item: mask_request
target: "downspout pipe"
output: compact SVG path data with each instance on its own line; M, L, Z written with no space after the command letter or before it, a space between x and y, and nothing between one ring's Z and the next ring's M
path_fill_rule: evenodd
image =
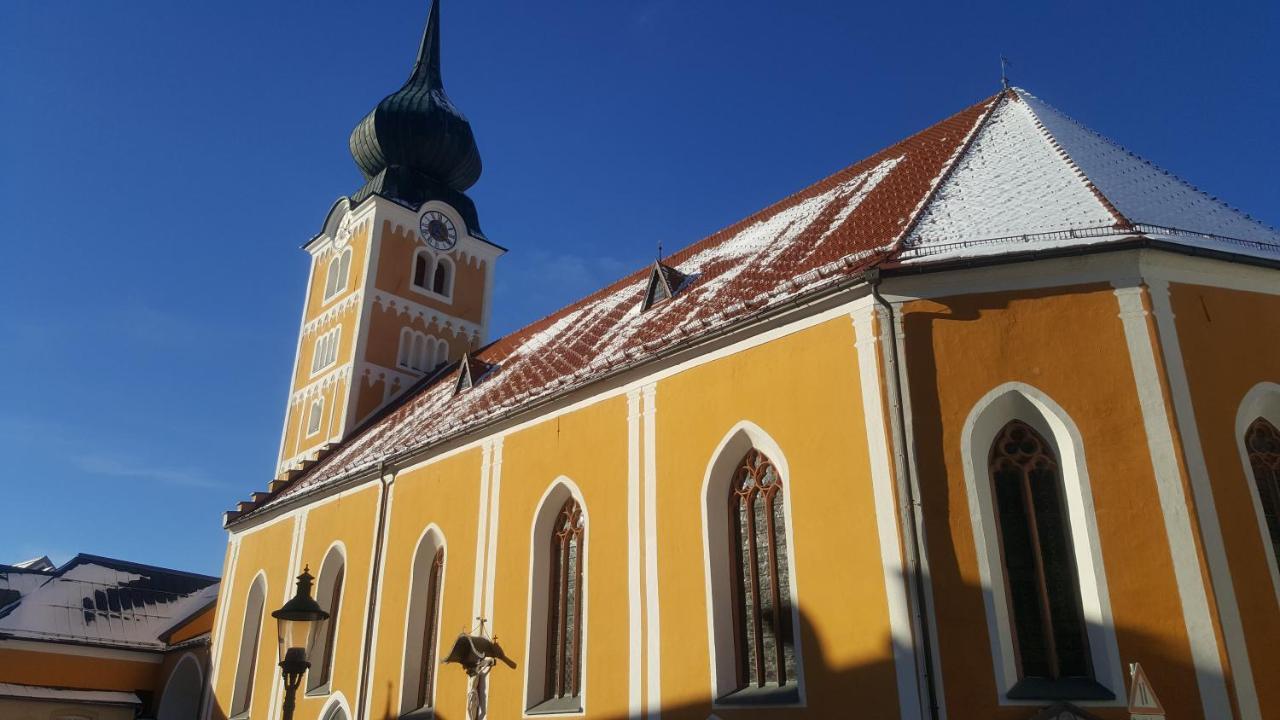
M906 435L906 415L900 368L897 327L893 306L880 293L881 272L877 266L862 273L874 300L886 312L889 346L887 374L891 377L888 386L891 401L894 406L896 422L892 424L895 444L895 455L899 458L897 480L899 495L907 500L907 512L903 513L908 537L907 548L907 561L915 598L916 619L920 632L916 640L922 657L920 672L924 677L929 719L940 720L939 701L934 672L932 637L927 609L927 592L922 560L926 552L920 530L923 521L922 509L913 475L912 450Z
M379 503L378 518L368 599L364 643L362 650L360 680L355 712L358 720L365 720L370 681L369 674L373 641L375 630L374 626L380 580L381 563L385 538L388 502L391 485L394 481L394 471L388 476L386 462L380 461L378 467L378 477L381 485Z

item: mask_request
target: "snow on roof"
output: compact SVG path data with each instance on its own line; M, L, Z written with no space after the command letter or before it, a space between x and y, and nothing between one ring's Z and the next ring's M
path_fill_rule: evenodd
M1186 245L1280 260L1280 233L1209 196L1073 120L1026 91L1015 88L1004 95L968 151L919 218L900 255L905 262L1008 253L1012 244L1021 250L1084 245L1143 236Z
M19 601L0 616L0 636L38 640L81 643L141 649L163 649L165 645L158 636L175 623L215 599L218 587L217 578L79 554L57 571L44 577L38 586L25 588Z
M372 468L389 457L435 444L626 367L640 364L671 348L810 293L857 279L865 268L884 262L917 264L967 255L1015 252L1143 236L1280 259L1280 235L1119 148L1019 89L993 96L661 261L688 277L680 293L642 313L642 302L651 268L645 268L478 351L474 358L494 368L466 393L453 393L455 374L442 372L407 392L399 401L261 504L230 516L230 522Z
M86 690L7 683L0 683L0 697L63 702L108 705L142 705L141 700L134 692Z

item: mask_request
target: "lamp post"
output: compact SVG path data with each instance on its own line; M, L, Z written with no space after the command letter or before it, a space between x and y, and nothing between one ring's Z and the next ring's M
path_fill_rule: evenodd
M297 578L297 588L294 596L279 609L271 613L278 623L279 662L285 686L282 720L292 720L296 702L296 691L310 665L306 655L316 623L328 619L329 615L311 596L314 577L309 572L309 568L304 567L304 571Z

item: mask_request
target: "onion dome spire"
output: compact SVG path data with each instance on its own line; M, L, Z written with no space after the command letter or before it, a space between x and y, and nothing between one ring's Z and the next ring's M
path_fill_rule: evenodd
M410 77L400 89L384 98L361 120L350 136L350 148L353 158L366 178L372 180L381 173L391 171L401 178L399 185L410 177L418 176L461 193L478 181L482 168L480 156L469 122L447 97L442 83L440 55L439 0L433 0L417 59Z

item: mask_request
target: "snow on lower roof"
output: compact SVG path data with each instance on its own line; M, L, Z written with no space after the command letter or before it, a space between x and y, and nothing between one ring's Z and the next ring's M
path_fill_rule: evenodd
M139 649L163 649L165 645L158 636L175 623L215 599L218 586L216 578L82 555L65 564L37 587L23 591L20 600L0 618L0 635L24 639L81 643Z
M1076 123L1022 90L1006 90L661 261L689 278L679 294L644 311L642 303L650 268L646 267L583 300L493 343L475 356L492 369L480 383L455 394L456 373L426 381L265 502L231 518L231 522L378 466L378 462L449 439L621 369L648 361L677 346L838 283L855 281L867 267L886 262L924 263L960 257L1079 247L1142 237L1280 260L1280 234L1207 196Z
M86 690L6 683L0 682L0 697L104 705L141 705L141 700L135 693L116 691Z

